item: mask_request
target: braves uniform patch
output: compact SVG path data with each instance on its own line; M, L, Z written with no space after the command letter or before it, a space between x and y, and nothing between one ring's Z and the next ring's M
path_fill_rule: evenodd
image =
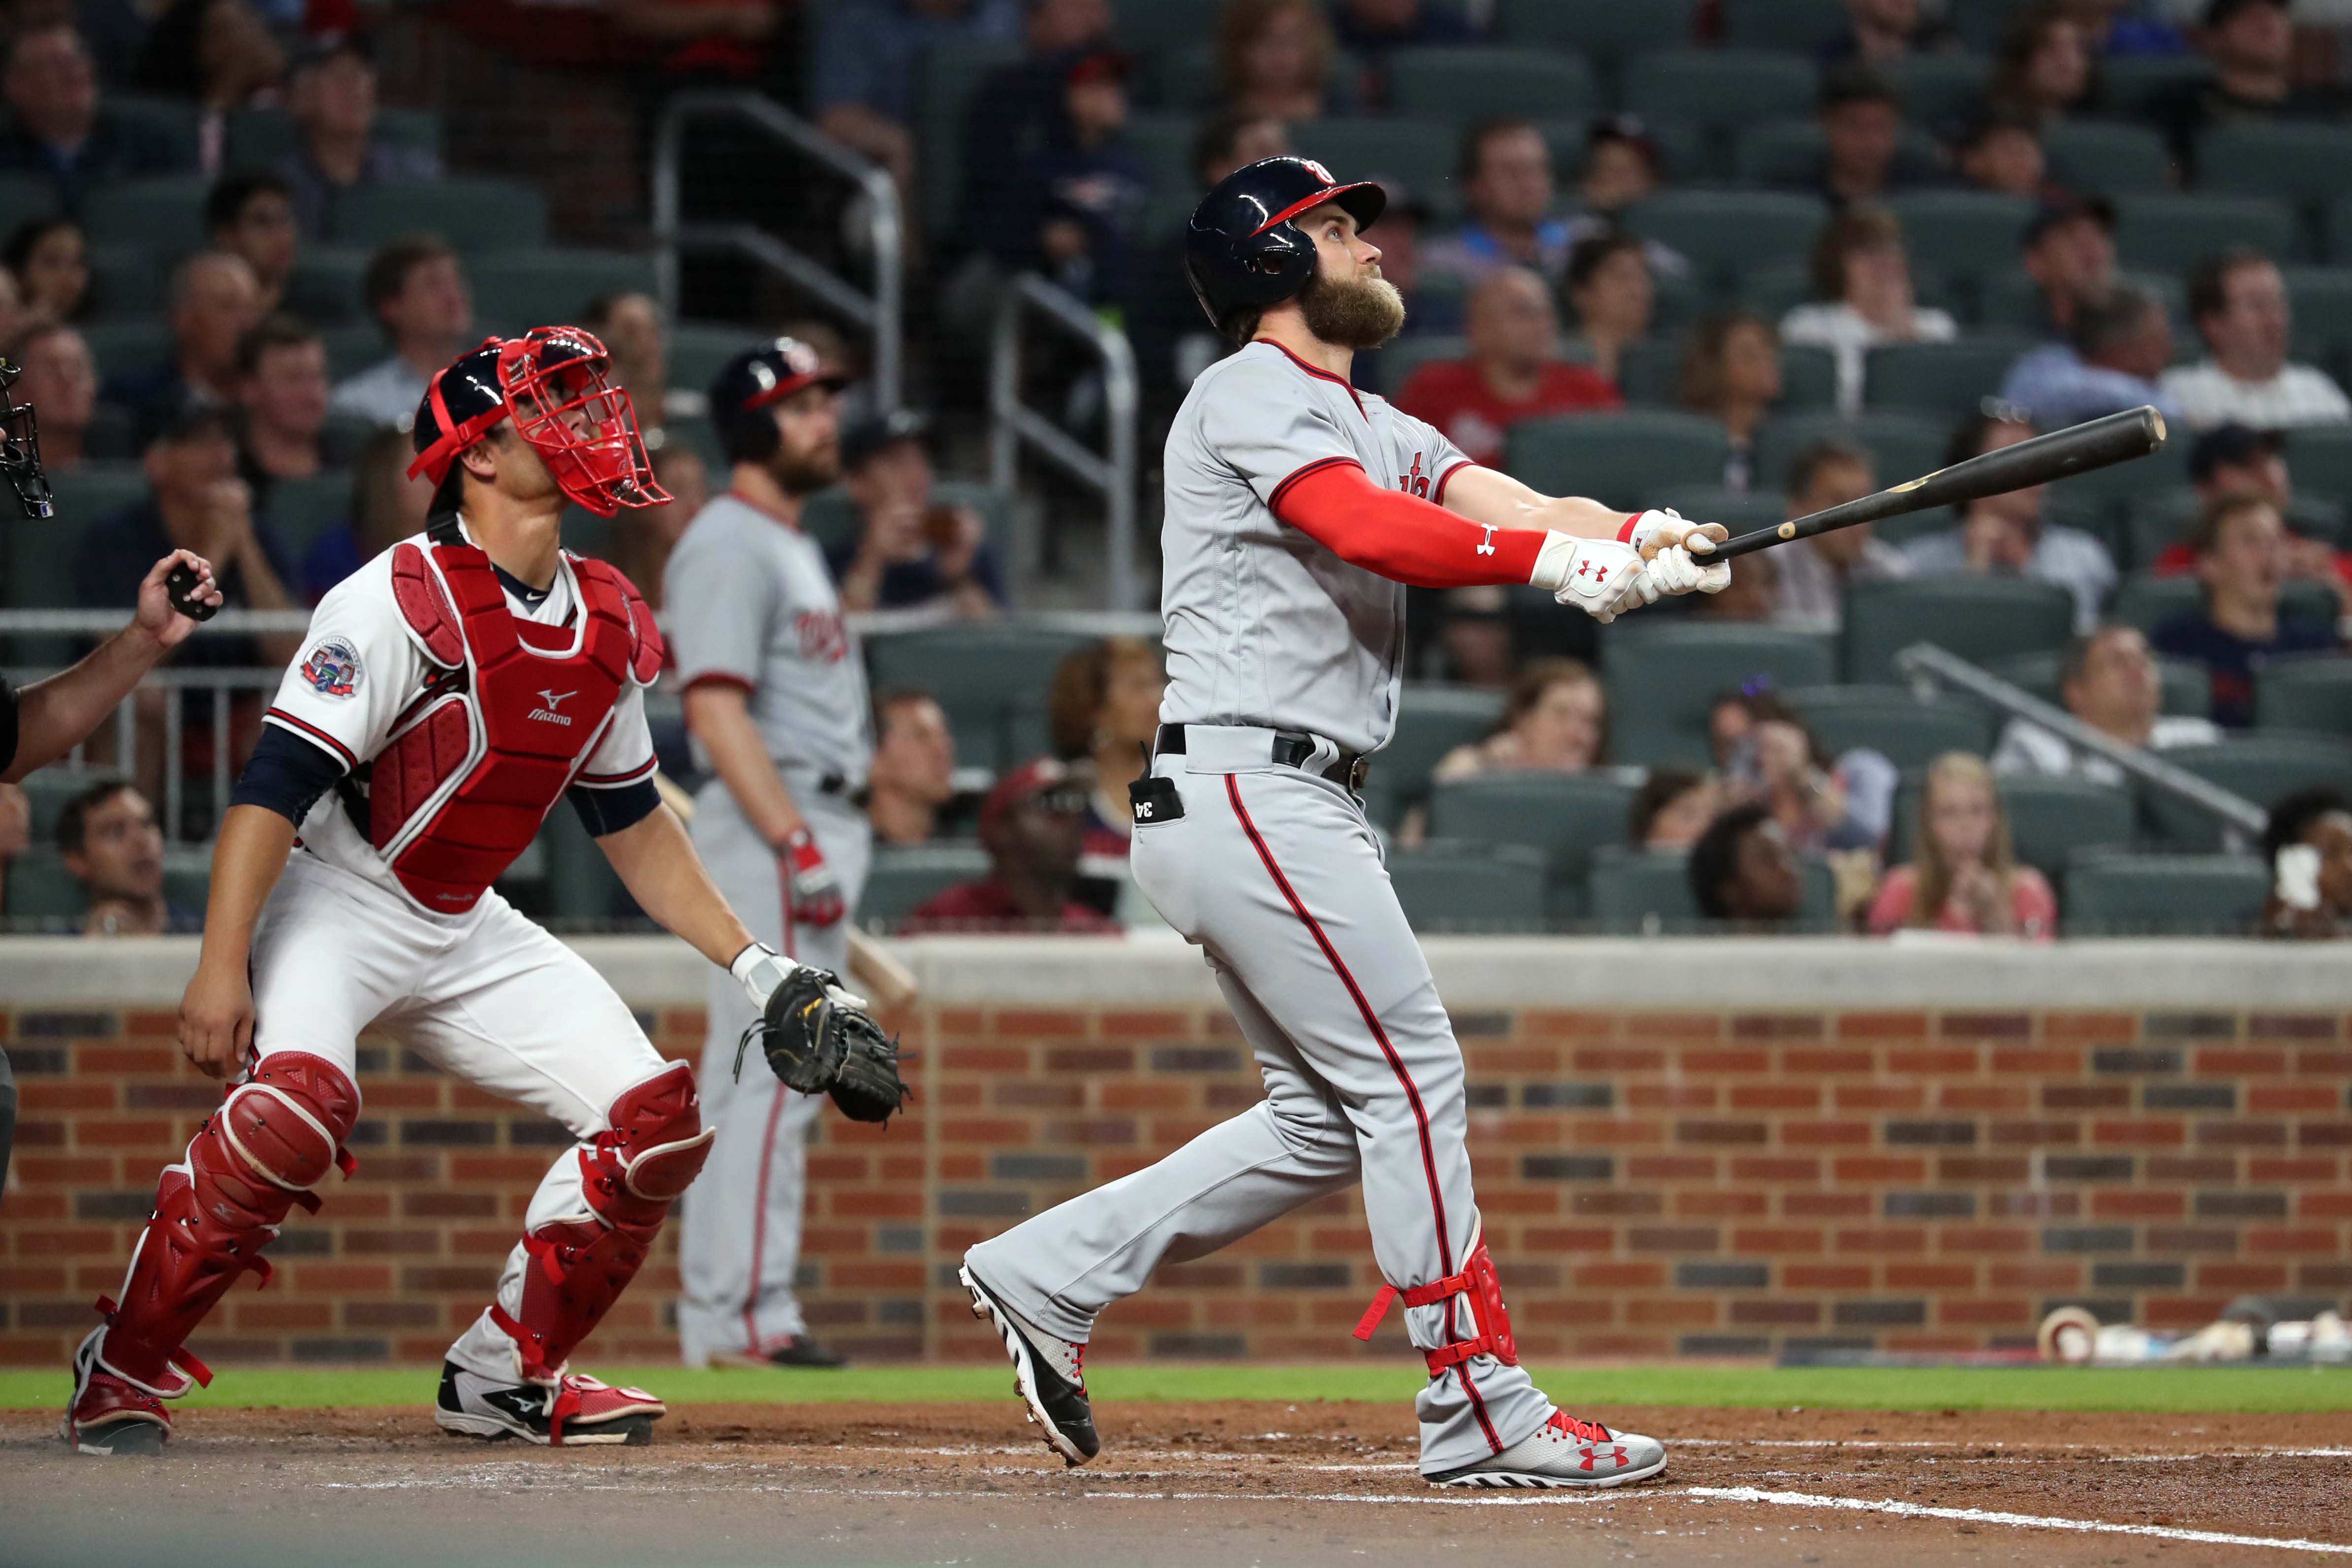
M361 659L351 641L332 637L316 645L306 656L299 670L303 679L321 695L336 698L350 698L356 692L362 677Z

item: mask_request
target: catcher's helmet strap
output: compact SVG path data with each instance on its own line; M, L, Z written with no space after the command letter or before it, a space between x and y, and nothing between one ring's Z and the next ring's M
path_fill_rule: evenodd
M464 422L453 425L444 395L443 379L447 371L436 373L427 387L427 399L442 435L409 465L406 477L414 479L422 475L437 486L458 454L473 445L508 416L509 408L503 401Z

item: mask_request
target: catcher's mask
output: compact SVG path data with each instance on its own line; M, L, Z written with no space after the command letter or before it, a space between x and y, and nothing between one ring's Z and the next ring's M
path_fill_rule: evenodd
M0 358L0 476L4 476L14 492L22 513L27 520L46 520L54 515L52 492L43 469L35 410L30 404L17 404L8 391L23 373L14 362Z
M610 517L619 508L665 505L673 499L655 482L627 392L611 381L609 353L600 340L581 328L538 327L518 339L491 339L447 366L430 382L413 427L417 457L406 471L439 485L460 453L480 441L503 419L512 418L517 434L536 450L565 495L596 515Z

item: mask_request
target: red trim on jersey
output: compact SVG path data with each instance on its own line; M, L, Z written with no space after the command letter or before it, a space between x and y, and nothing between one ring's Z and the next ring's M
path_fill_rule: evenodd
M356 768L359 760L350 749L328 732L274 705L265 714L265 720L275 720L330 751L341 759L347 768Z
M756 692L756 684L750 679L730 671L708 671L698 674L687 682L683 690L688 692L703 685L717 685L738 689L748 694Z
M1277 485L1268 499L1268 507L1279 516L1286 498L1293 487L1307 478L1329 468L1343 466L1355 468L1359 473L1362 472L1360 462L1352 457L1336 456L1316 460L1295 471Z
M1430 499L1433 504L1443 506L1446 489L1451 479L1465 469L1477 467L1476 462L1466 459L1447 468L1441 474L1432 492Z
M1347 379L1308 363L1283 344L1270 338L1259 337L1252 341L1273 347L1288 358L1300 370L1310 376L1328 382L1345 389L1361 414L1365 414L1362 399L1357 389Z
M1426 588L1522 584L1531 580L1546 535L1539 531L1479 524L1420 498L1376 484L1353 461L1326 461L1299 470L1276 489L1273 508L1281 521L1311 537L1350 563L1407 585Z

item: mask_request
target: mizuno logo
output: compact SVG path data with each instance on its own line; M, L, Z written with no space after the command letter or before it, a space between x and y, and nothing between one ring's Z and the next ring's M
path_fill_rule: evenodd
M574 722L572 718L555 711L561 702L577 694L575 690L558 694L550 689L543 689L539 694L546 706L530 712L528 717L532 721L551 723L569 727Z

